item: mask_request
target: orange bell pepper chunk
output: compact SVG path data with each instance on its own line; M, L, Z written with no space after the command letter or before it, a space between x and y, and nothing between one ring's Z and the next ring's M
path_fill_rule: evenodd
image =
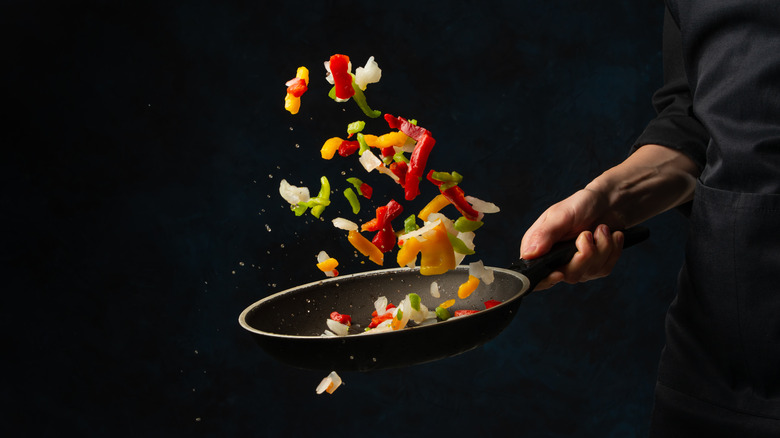
M383 264L384 255L378 247L355 230L350 230L348 236L348 241L360 252L370 260L380 266Z
M469 275L468 280L460 285L457 293L459 298L464 299L468 297L478 286L480 282L479 278L475 277L476 276Z

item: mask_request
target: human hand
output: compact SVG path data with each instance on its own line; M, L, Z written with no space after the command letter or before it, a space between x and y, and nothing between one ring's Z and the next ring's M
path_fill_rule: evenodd
M535 290L547 289L561 281L573 284L606 276L611 272L622 252L624 236L621 231L612 232L609 228L626 228L621 219L607 208L608 202L601 193L592 190L584 189L547 209L526 232L521 243L521 257L529 260L546 254L556 242L577 238L575 244L578 251L568 264L553 272L536 286Z

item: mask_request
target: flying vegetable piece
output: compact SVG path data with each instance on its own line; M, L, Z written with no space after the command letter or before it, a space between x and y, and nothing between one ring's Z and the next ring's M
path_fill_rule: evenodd
M426 221L431 213L436 213L446 206L450 204L450 201L442 194L440 194L435 197L418 213L418 217L424 221Z
M398 217L404 209L396 200L390 200L387 205L378 207L376 211L376 217L364 225L363 230L368 231L378 231L371 241L384 253L393 249L395 245L396 237L392 227L391 221Z
M338 54L333 54L330 58L329 68L334 82L335 97L342 100L346 100L352 97L355 93L352 84L353 78L349 71L350 67L350 61L348 55Z
M373 188L369 185L358 178L354 177L349 177L351 178L347 178L347 182L353 185L359 194L360 194L367 199L371 199L373 192Z
M308 90L309 76L309 70L305 67L302 66L297 69L296 77L285 84L287 87L287 91L285 99L285 109L292 114L297 114L300 108L300 97Z
M437 275L442 274L456 267L453 248L448 237L448 234L443 224L439 224L429 231L423 234L425 240L421 241L414 237L407 239L398 251L396 256L399 266L406 266L416 260L418 254L421 254L420 263L420 275Z
M360 253L369 258L373 262L381 266L383 263L384 255L380 249L356 230L350 230L348 236L348 240Z
M431 169L427 175L427 179L438 187L442 195L446 197L459 211L467 220L476 221L480 219L480 213L474 209L470 203L466 200L464 192L457 184L462 180L462 176L453 171L454 176L445 172L437 172Z
M350 64L348 55L336 54L331 56L328 65L330 76L334 85L329 94L330 97L338 101L345 101L351 98L355 101L364 114L372 118L376 118L381 115L381 111L372 110L368 105L363 91L368 83L377 82L382 74L371 57L363 71L358 70L358 74L367 78L361 78L362 88L350 70ZM362 73L369 70L373 70L363 75Z
M338 137L332 137L325 141L321 149L321 158L328 160L332 159L336 152L340 150L340 146L346 141Z
M333 371L322 380L315 390L317 394L321 394L325 392L332 394L343 382L339 375L334 371Z
M304 201L305 196L298 198L301 202L293 203L296 198L285 192L291 188L296 189L295 187L288 184L283 180L280 186L280 192L291 205L291 209L297 217L303 215L311 207L310 213L318 219L321 214L330 203L330 197L331 191L330 184L326 176L321 176L321 187L317 196ZM308 189L306 189L304 194L308 194Z
M348 201L352 209L353 214L358 214L360 210L360 205L359 201L355 192L352 188L348 188L344 190L343 194Z
M408 166L403 186L405 193L405 199L411 201L420 193L419 188L419 183L425 174L424 172L428 158L435 143L435 139L431 136L429 131L410 122L402 117L396 117L386 113L384 117L391 129L398 129L402 132L416 141Z

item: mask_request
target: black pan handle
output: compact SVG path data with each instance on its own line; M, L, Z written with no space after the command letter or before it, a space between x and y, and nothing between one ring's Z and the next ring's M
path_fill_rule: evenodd
M539 282L560 267L568 263L577 251L574 239L569 241L561 242L554 245L548 253L538 258L531 260L520 259L509 268L524 274L530 281L531 285L530 290L533 290ZM649 228L642 226L635 226L627 229L623 231L625 237L623 247L624 249L639 243L645 240L649 237Z

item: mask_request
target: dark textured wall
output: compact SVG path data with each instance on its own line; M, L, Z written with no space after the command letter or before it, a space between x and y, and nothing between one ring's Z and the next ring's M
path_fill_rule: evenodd
M5 106L7 114L2 166L4 362L12 364L2 391L3 427L18 426L30 436L48 436L66 431L85 436L392 436L420 432L459 436L632 437L646 434L657 360L663 343L663 314L671 299L684 236L683 217L670 212L650 221L651 240L626 252L612 277L577 286L562 285L527 298L510 328L485 346L448 360L396 370L341 374L347 384L332 395L315 395L314 388L325 373L290 368L268 357L236 323L245 306L271 293L321 277L312 264L320 248L339 255L347 250L342 237L327 224L291 215L276 192L281 177L317 189L319 176L357 169L353 160L322 161L317 155L321 142L363 116L352 102L339 105L327 99L322 63L334 52L349 54L358 66L373 54L383 69L383 81L368 88L369 104L385 112L418 119L438 140L430 161L439 169L461 171L468 191L503 207L477 235L478 255L489 265L506 266L517 256L522 233L545 207L577 189L622 157L653 113L649 97L661 81L660 40L663 6L660 1L565 1L227 2L207 1L177 2L8 2L1 20L6 31ZM312 70L312 85L297 117L283 111L284 84L301 64ZM378 206L394 188L375 176ZM354 264L343 266L344 273L366 269ZM329 219L345 204L326 211ZM371 121L375 133L385 128Z

